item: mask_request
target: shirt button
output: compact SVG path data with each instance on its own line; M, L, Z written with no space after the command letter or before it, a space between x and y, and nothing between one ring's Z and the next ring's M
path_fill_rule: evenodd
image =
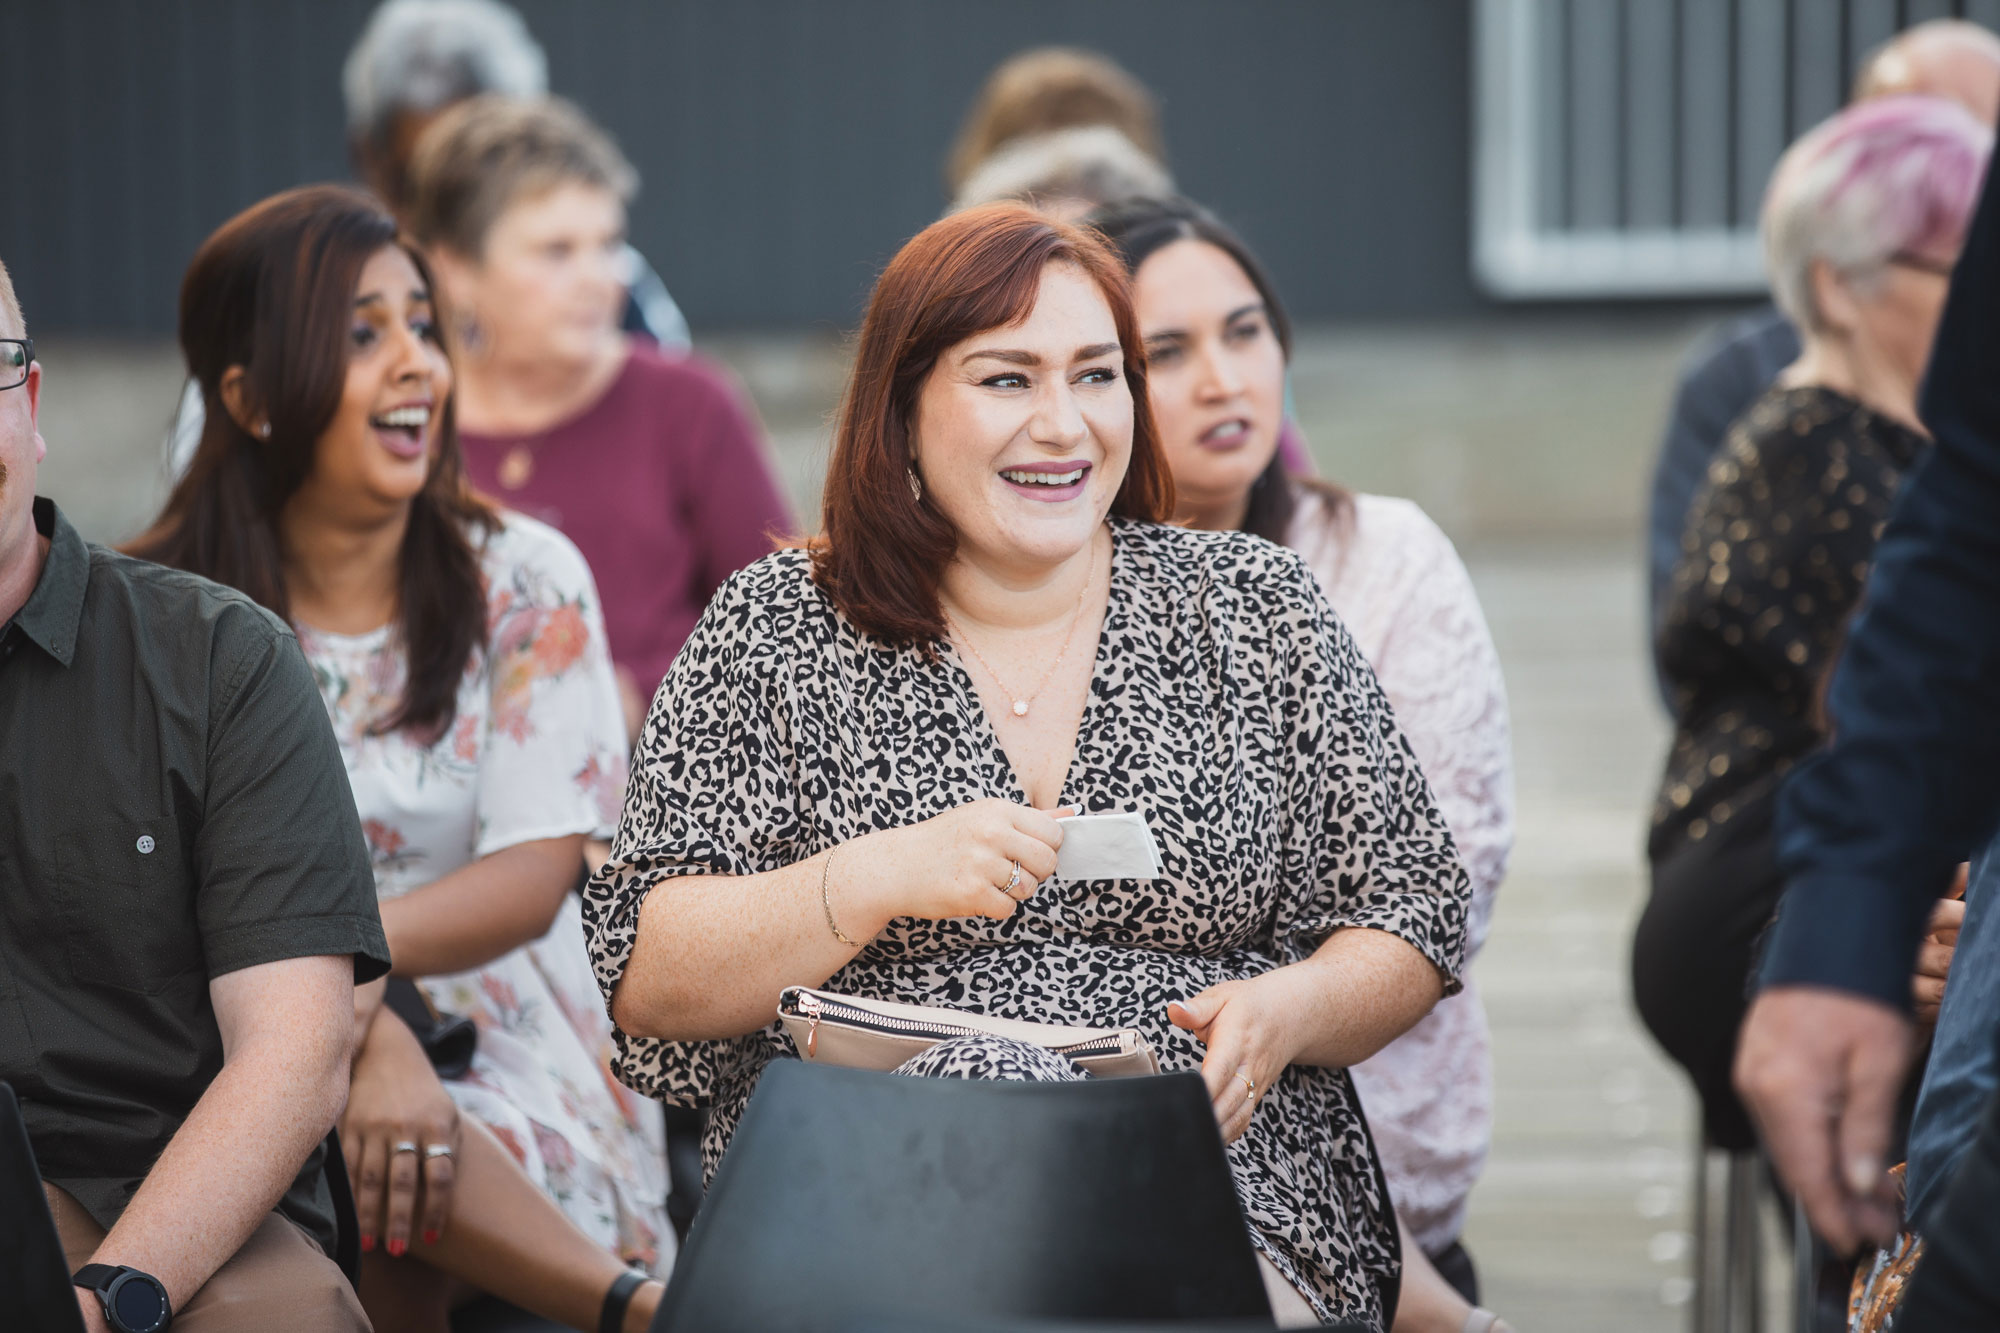
M149 854L155 849L156 843L154 838L150 835L141 835L138 839L136 845L138 852L142 854Z

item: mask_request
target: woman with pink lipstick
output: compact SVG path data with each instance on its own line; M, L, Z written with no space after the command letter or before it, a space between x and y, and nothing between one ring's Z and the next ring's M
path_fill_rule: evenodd
M1468 888L1441 817L1371 675L1298 556L1249 536L1172 527L1173 492L1148 405L1145 364L1122 267L1096 234L1005 203L953 214L909 241L876 284L835 435L820 536L757 562L724 584L669 673L647 722L613 854L585 892L599 975L620 1031L620 1077L672 1102L714 1108L703 1149L713 1171L769 1061L797 1055L773 1019L774 997L794 985L1032 1021L1141 1030L1168 1069L1202 1074L1276 1314L1288 1326L1342 1318L1378 1330L1395 1301L1399 1249L1394 1218L1345 1067L1368 1057L1456 988ZM1159 845L1156 875L1055 879L1068 813L1136 813ZM969 1037L940 1043L901 1068L909 1075L1061 1080L1084 1074L1042 1046Z
M627 763L623 729L595 586L574 546L541 523L493 510L465 484L453 429L452 366L439 335L428 267L372 198L340 187L309 187L270 198L224 225L200 250L184 279L180 340L208 410L201 445L160 518L132 552L242 589L291 624L324 694L370 848L395 975L414 979L435 1008L473 1018L479 1034L469 1073L440 1085L409 1027L383 1003L381 983L357 991L357 1056L340 1134L355 1188L364 1257L360 1295L378 1329L444 1329L453 1303L482 1288L581 1327L596 1327L607 1302L628 1328L642 1328L661 1291L624 1266L655 1267L670 1255L656 1114L606 1077L611 1034L589 970L573 888L585 837L608 834Z
M1133 202L1102 211L1092 220L1121 253L1133 275L1135 304L1147 348L1149 398L1175 481L1179 518L1197 528L1251 532L1300 552L1373 669L1430 783L1473 884L1468 956L1483 942L1512 841L1511 759L1506 705L1499 664L1468 575L1449 541L1414 504L1288 475L1278 452L1291 329L1271 283L1241 240L1204 210L1186 200ZM1470 978L1462 992L1444 1000L1413 1029L1353 1069L1404 1229L1406 1280L1395 1328L1410 1333L1492 1327L1492 1316L1477 1310L1477 1278L1458 1238L1491 1135L1491 1072L1485 1016Z

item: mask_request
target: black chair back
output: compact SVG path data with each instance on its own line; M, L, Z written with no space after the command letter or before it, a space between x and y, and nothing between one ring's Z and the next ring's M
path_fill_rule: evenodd
M765 1070L673 1271L654 1333L852 1329L870 1321L1060 1320L1211 1321L1248 1317L1269 1328L1269 1308L1204 1084L1194 1073L1056 1084L914 1078L780 1060Z
M86 1333L59 1236L42 1189L41 1178L13 1089L0 1081L0 1238L0 1303L19 1316L19 1327L45 1333Z

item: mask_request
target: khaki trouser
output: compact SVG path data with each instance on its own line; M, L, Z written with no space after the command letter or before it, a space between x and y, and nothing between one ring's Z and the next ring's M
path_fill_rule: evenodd
M289 1333L370 1333L370 1324L344 1274L300 1228L274 1211L265 1218L244 1244L173 1317L174 1333L263 1333L281 1328ZM71 1270L84 1266L106 1234L81 1205L58 1186L42 1184Z

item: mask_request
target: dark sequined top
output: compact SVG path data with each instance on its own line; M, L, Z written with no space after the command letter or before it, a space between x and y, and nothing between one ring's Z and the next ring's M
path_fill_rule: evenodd
M1824 739L1818 701L1822 679L1836 659L1898 483L1929 444L1923 435L1827 388L1804 387L1768 390L1732 428L1690 510L1680 560L1658 632L1658 654L1671 691L1677 730L1654 809L1649 855L1656 861L1725 824L1748 804L1769 794L1783 774Z

